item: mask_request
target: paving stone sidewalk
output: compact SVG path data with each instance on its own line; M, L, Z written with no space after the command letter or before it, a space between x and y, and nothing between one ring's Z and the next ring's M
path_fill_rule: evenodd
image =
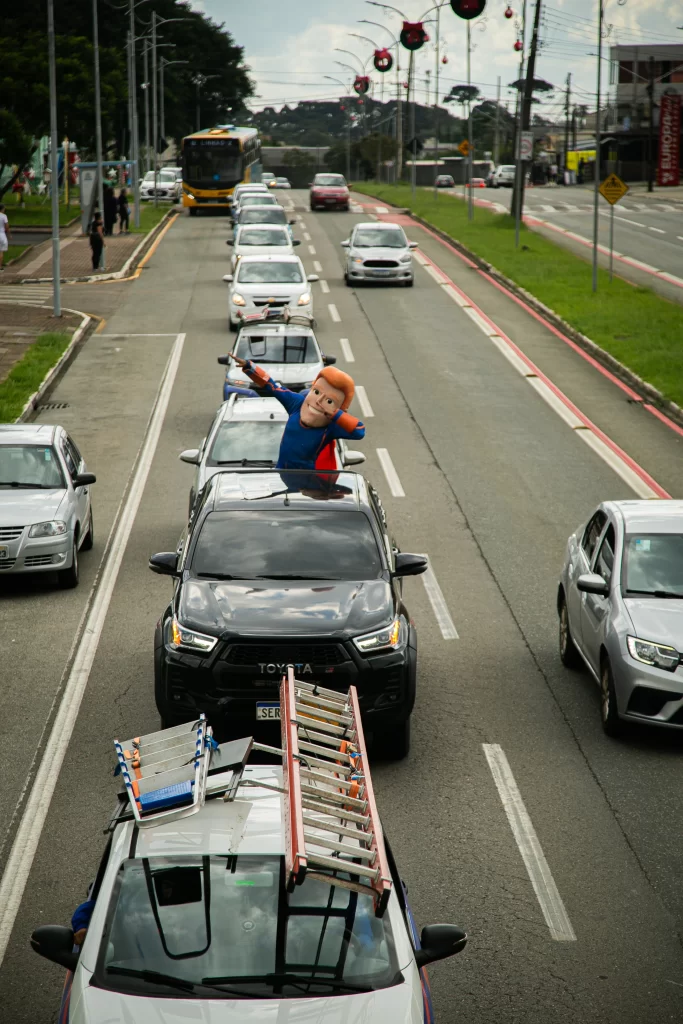
M16 263L11 264L1 276L0 285L0 298L2 294L2 286L40 279L52 279L52 241L48 240L35 246ZM75 231L69 230L60 236L60 278L65 279L81 278L94 274L88 237L80 234L80 224ZM105 272L120 271L137 248L148 236L138 233L108 236L105 240Z

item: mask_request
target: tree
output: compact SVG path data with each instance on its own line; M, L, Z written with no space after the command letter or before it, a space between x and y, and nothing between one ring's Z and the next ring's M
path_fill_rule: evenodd
M458 85L453 87L448 95L444 99L444 103L448 103L452 102L461 104L463 111L463 119L467 118L466 108L468 103L474 102L479 95L480 91L477 87L469 85Z
M11 188L23 170L29 163L35 148L31 136L26 133L18 118L8 110L0 109L0 182L7 166L17 165L17 171L0 188L0 198Z
M396 139L386 135L377 133L364 137L359 144L359 152L362 160L369 164L373 169L373 176L376 171L378 160L385 161L395 159L398 149Z

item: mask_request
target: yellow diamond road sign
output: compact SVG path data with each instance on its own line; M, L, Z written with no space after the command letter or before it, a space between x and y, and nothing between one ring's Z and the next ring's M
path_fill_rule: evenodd
M468 140L463 140L458 147L459 150L463 156L468 156L470 147Z
M602 195L612 206L624 197L630 188L615 174L610 174L600 185L599 190Z

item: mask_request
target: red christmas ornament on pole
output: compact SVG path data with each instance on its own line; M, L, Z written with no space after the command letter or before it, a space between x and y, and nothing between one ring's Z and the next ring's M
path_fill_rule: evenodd
M370 79L366 76L357 75L353 84L353 88L356 93L360 95L365 94L368 92L370 84Z
M406 89L406 91L409 87L409 83L406 81L405 80L402 84L404 89Z
M513 9L509 6L505 9L504 16L506 19L510 19L513 17L514 13Z
M522 50L523 46L522 41L518 39L514 44L514 50L518 52Z
M399 38L402 45L407 49L413 51L417 50L429 41L429 37L424 28L422 22L412 23L404 21L403 26Z
M380 72L386 72L390 71L393 65L393 58L388 49L382 48L374 51L373 63L376 70Z
M442 64L446 65L447 63L448 65L448 60L447 56L443 56L442 59Z

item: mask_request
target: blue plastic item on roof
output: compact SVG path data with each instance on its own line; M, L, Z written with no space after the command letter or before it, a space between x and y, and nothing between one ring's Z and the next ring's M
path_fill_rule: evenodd
M193 798L193 780L183 782L140 795L139 801L141 813L149 813L172 808L187 803L191 803Z

